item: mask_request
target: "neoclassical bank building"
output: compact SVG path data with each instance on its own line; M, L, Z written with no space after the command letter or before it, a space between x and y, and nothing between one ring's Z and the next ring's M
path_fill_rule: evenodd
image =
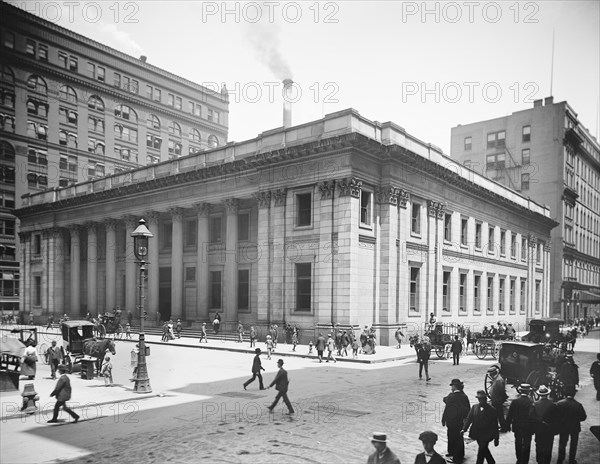
M306 328L333 323L375 326L382 344L390 343L399 324L418 328L433 312L439 321L483 325L503 320L523 326L529 319L548 315L550 230L557 225L549 209L457 163L434 146L420 141L392 122L372 122L350 108L309 123L267 131L256 138L89 181L23 196L23 207L15 212L20 221L21 308L39 317L67 313L74 317L120 309L138 314L138 268L131 235L142 217L153 236L149 241L146 289L144 308L153 322L156 313L194 325L211 321L217 310L226 323L258 324L291 323Z

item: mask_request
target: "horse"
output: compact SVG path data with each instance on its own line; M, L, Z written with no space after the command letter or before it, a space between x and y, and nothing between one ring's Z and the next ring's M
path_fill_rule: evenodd
M91 357L96 358L96 367L98 372L100 372L101 365L104 359L105 354L108 350L112 355L116 355L116 351L114 341L110 339L105 339L91 338L83 340L83 354Z

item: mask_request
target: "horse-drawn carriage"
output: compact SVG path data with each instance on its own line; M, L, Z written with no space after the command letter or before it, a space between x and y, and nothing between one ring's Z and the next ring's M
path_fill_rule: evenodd
M94 332L97 337L104 338L108 334L113 334L115 339L121 339L124 331L121 322L120 311L112 314L105 313L104 315L99 315L98 319L94 325Z
M450 349L452 343L457 335L461 341L461 343L464 336L464 328L462 325L454 323L445 323L437 322L432 326L428 324L429 331L424 334L429 338L431 346L431 350L434 351L439 359L448 358L451 353Z
M500 373L507 383L516 387L523 383L529 384L533 387L532 394L541 385L546 385L551 391L551 396L556 399L564 398L563 389L563 383L557 370L557 367L562 358L548 353L543 344L524 342L505 341L501 345L498 356ZM488 393L494 378L487 372L484 383L485 391Z
M73 365L81 362L84 357L95 358L97 361L97 371L104 357L104 353L108 350L114 355L116 353L113 341L108 339L99 339L94 337L94 324L85 320L73 320L62 322L61 327L63 342L63 350L64 364L68 366L70 373L73 369Z

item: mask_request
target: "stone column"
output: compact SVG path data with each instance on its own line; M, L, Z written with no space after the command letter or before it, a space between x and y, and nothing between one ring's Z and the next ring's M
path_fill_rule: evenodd
M81 275L80 262L81 257L80 254L80 237L79 239L80 230L79 226L74 226L70 229L71 243L71 253L70 268L71 270L70 289L71 287L69 312L71 317L75 316L80 314L80 279Z
M196 271L197 293L197 306L196 319L200 321L208 321L209 317L209 310L208 306L209 298L209 260L208 255L209 233L209 217L211 209L211 205L207 203L200 203L195 206L197 213L197 262Z
M271 209L271 225L273 236L273 244L271 284L271 306L272 310L271 315L274 321L278 323L282 322L284 318L284 275L286 271L286 258L285 254L286 236L286 215L287 189L277 189L272 191L272 196L274 203Z
M428 290L429 296L428 301L429 305L425 312L425 320L429 319L429 313L433 312L437 317L442 316L442 296L441 285L443 277L443 270L440 264L441 260L441 245L443 242L443 227L439 227L439 221L443 220L445 212L445 204L428 199L428 238L427 243L429 250L427 262Z
M149 326L156 324L156 315L159 310L159 256L160 214L155 211L150 211L145 214L145 218L148 228L153 235L149 240L149 262L147 267L148 271L148 280L146 286L147 290L145 302L145 309L148 313L148 317L147 321ZM134 313L139 317L137 305Z
M106 223L106 264L105 268L106 272L106 286L105 307L103 312L108 311L112 311L116 306L116 253L117 249L116 240L116 232L117 222L114 220L108 220Z
M172 217L172 237L171 284L171 317L174 321L183 316L183 212L183 208L173 208L170 210Z
M550 317L550 315L553 310L552 306L550 283L550 244L545 242L543 249L544 253L543 256L544 272L543 277L544 301L544 305L542 308L542 317Z
M237 249L238 227L237 223L238 219L239 200L234 198L225 200L226 210L226 225L224 274L223 283L224 290L223 295L224 300L223 305L224 314L223 316L225 321L237 321L237 261Z
M270 325L271 319L270 283L272 257L270 218L271 191L261 191L253 195L258 204L258 225L257 238L258 254L257 277L257 319L260 321L265 321Z
M30 271L31 267L30 259L31 259L31 232L19 232L19 238L21 246L20 259L20 274L21 278L20 283L20 310L30 312L32 307L31 302L31 294L30 296L31 286L30 279L33 278Z
M535 277L536 257L537 237L529 233L528 240L528 254L527 258L528 268L528 303L527 320L533 318L535 313L535 306L536 302L535 297L535 287L536 281Z
M88 311L95 317L98 313L98 263L99 255L97 235L97 225L91 222L86 224L87 228L87 293L87 303Z
M54 270L50 258L50 254L52 250L51 237L51 232L48 228L41 231L42 248L41 252L42 264L42 269L45 271L42 278L42 287L41 302L42 314L48 310L50 300L52 296L52 289L54 282Z
M63 232L61 228L54 228L49 231L48 244L49 248L48 253L48 286L49 294L47 310L49 314L63 314L65 305L65 269L64 262L65 256Z
M410 272L408 264L409 258L407 247L408 238L410 235L410 222L411 220L410 211L407 205L410 199L409 193L401 188L398 197L398 240L397 253L400 272L397 267L394 271L394 278L396 279L398 287L398 304L396 312L398 322L404 322L408 320L409 308L410 274L405 274ZM417 295L421 306L424 300L421 295ZM423 285L419 285L419 293L423 289ZM424 279L424 273L421 278Z
M335 252L338 241L336 226L334 219L335 180L319 182L317 186L320 193L319 198L313 201L314 208L313 219L315 229L319 234L319 245L316 251L314 278L315 282L314 321L332 321L336 308L335 294L337 267ZM288 307L295 307L294 295L292 291L287 303ZM290 281L287 285L289 289L294 289L294 282ZM293 269L289 276L293 279ZM293 267L295 263L291 262L289 267ZM308 254L314 251L309 249Z
M125 264L125 279L126 283L125 294L125 309L124 314L130 311L134 314L136 314L136 301L138 290L138 266L134 251L134 241L131 235L137 226L138 226L139 218L135 216L127 216L123 218L126 226L126 233Z

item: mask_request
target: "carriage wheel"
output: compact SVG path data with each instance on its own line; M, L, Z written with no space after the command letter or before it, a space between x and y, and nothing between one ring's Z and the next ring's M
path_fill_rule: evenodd
M487 353L487 345L479 343L476 343L475 348L475 353L478 359L483 359L486 357Z
M437 356L439 359L443 359L445 356L445 351L443 346L438 346L435 348L435 352Z
M48 358L47 354L48 346L46 343L41 343L37 348L38 358L40 358L43 360L44 364L48 364Z
M491 350L491 354L494 359L498 359L499 357L500 351L502 344L503 343L495 343Z

